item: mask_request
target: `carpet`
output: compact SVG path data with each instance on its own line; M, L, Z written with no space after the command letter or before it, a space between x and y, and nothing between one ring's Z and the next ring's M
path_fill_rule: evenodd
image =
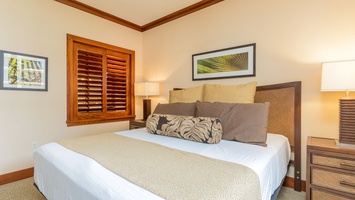
M33 178L29 178L22 180L3 185L0 186L0 200L45 200L45 199L41 194L35 187L33 184L34 182Z

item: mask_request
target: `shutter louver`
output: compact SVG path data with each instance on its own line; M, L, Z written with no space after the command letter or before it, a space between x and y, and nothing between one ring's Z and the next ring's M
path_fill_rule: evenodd
M128 120L135 119L134 98L134 68L135 52L130 50L68 34L67 37L67 57L68 61L67 76L67 125L71 126Z
M107 70L106 74L107 80L107 112L121 112L126 111L127 103L127 96L126 92L127 84L126 80L127 72L127 60L124 54L121 56L116 54L114 55L108 54L106 59L107 64L106 68Z
M85 51L81 50L78 50L78 108L78 112L81 113L98 112L102 112L103 108L103 103L102 72L102 55L100 54Z

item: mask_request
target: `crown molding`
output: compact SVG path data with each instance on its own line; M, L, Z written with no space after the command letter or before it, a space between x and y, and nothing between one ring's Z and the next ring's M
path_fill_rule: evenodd
M203 0L199 2L187 7L175 12L161 18L142 26L142 32L156 27L169 22L187 15L192 13L203 9L209 6L213 5L222 1L225 1L223 0Z
M69 6L83 11L97 16L113 22L127 27L138 31L142 31L142 30L141 26L138 25L123 19L105 12L90 6L82 3L75 0L54 0L56 1L64 4Z
M192 5L177 11L161 18L147 24L140 26L136 24L118 17L108 13L80 2L76 0L54 0L56 1L72 7L83 11L97 16L102 18L138 31L143 32L151 29L174 20L182 17L215 4L225 0L203 0Z

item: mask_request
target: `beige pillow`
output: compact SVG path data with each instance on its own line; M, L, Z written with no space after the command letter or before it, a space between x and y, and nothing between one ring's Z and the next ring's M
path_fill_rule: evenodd
M250 82L250 83L238 85L232 85L210 84L205 84L204 86L203 101L206 102L216 102L237 103L254 103L254 99L256 90L256 82Z
M196 107L196 117L209 117L220 118L222 123L223 131L222 139L228 140L232 140L241 142L266 146L269 107L270 103L224 103L216 102L212 103L208 102L197 102Z
M169 91L169 103L182 102L188 103L189 102L196 102L197 100L202 101L203 89L203 85L201 86L195 87L183 89L184 90L175 90Z

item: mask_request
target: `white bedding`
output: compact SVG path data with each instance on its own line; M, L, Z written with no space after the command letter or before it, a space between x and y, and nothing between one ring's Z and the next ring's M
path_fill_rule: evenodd
M50 200L72 199L75 200L83 199L87 200L96 199L108 200L115 199L161 199L161 198L142 188L120 177L103 167L92 159L65 148L54 142L42 146L34 152L34 166L35 170L34 179L41 192ZM207 144L190 141L164 136L149 134L145 128L115 133L125 136L155 143L181 150L198 154L205 156L227 161L238 163L249 167L255 171L259 177L261 186L262 200L268 200L276 189L280 184L287 171L287 167L290 157L290 148L287 138L281 135L273 134L268 134L267 141L267 147L222 140L219 144Z

